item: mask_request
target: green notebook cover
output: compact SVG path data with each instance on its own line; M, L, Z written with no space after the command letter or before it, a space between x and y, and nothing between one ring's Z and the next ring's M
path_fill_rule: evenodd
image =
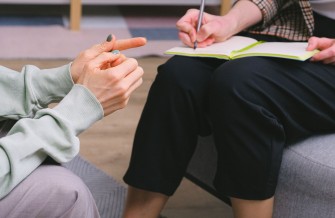
M223 42L215 43L207 47L194 49L189 47L183 46L175 47L166 51L165 54L173 55L177 55L197 57L209 57L230 60L245 57L255 56L274 57L290 59L304 61L308 59L318 52L318 50L310 51L306 51L308 43L306 42L270 42L258 41L254 39L248 37L238 36L234 36L229 39Z

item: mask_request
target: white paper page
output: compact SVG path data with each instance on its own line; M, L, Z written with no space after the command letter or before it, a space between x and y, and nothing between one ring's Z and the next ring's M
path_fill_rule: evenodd
M306 54L306 50L308 43L302 42L265 42L267 43L258 44L258 45L247 50L241 53L249 53L256 54L260 53L269 54L279 54L293 56L301 56L305 54Z
M228 56L230 55L232 51L241 49L248 46L253 43L258 42L256 40L251 38L239 36L233 36L228 40L223 42L215 43L210 46L203 48L199 48L195 49L188 47L176 47L166 51L166 53L173 52L171 53L191 54L195 54L193 55L200 54L208 54L221 55L223 54Z

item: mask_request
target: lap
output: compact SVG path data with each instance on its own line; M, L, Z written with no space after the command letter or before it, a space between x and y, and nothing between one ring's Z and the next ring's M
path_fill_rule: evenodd
M160 89L163 87L170 87L171 90L179 90L184 93L191 94L192 98L192 102L196 105L205 105L205 110L198 110L208 112L207 108L223 106L219 111L229 110L234 111L233 104L229 103L225 100L221 100L217 98L210 100L209 96L213 96L220 92L224 97L221 99L230 99L226 96L232 93L238 93L243 98L263 108L271 113L285 128L289 139L293 142L309 135L333 132L335 120L330 119L335 111L335 72L335 66L307 61L298 61L280 58L256 57L241 58L236 60L228 61L211 58L196 58L175 56L159 68L159 72L154 85ZM149 94L149 98L157 92L154 91ZM159 94L159 99L164 98L164 95ZM161 93L170 93L165 91ZM318 123L321 125L314 125Z
M22 217L23 214L30 217L70 217L70 214L78 214L74 211L81 211L82 214L94 214L98 217L95 203L89 190L80 178L67 169L61 166L51 165L42 165L33 172L5 197L0 202L0 217ZM75 207L82 207L76 210ZM81 217L86 217L85 215Z
M174 56L158 68L158 76L161 80L178 81L195 86L202 82L203 83L207 82L211 79L220 82L224 82L231 83L230 78L234 78L239 81L242 80L253 80L258 77L262 76L271 79L280 79L281 86L288 84L284 81L290 80L297 84L302 80L306 83L317 84L323 83L325 85L332 85L335 80L335 66L307 61L298 61L280 58L258 57L248 57L229 61L212 58L199 58L179 56Z
M231 94L234 93L246 101L260 108L274 118L284 127L287 139L289 143L293 143L306 137L317 134L323 134L335 131L335 119L332 117L335 112L335 66L318 63L295 61L285 59L273 58L251 57L253 58L243 58L229 62L217 68L214 77L212 87L216 87L214 91L222 93L224 99L230 99ZM235 111L234 105L223 102L221 111ZM210 106L215 107L221 102L218 99Z

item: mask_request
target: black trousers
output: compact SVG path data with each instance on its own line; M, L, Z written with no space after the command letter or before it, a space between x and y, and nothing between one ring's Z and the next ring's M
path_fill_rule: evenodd
M167 195L172 195L181 182L196 146L198 135L204 135L213 134L218 154L217 170L214 184L219 193L224 196L255 200L267 199L274 195L281 163L283 150L286 146L311 136L335 132L335 66L318 63L294 61L285 59L256 57L245 58L229 61L208 58L194 58L175 56L159 67L157 76L151 88L136 132L130 166L124 178L125 182L134 187Z

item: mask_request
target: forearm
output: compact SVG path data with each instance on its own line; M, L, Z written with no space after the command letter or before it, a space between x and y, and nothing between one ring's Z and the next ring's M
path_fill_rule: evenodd
M13 127L6 136L0 139L0 199L8 193L43 162L48 155L58 162L66 162L72 159L79 151L79 140L76 136L89 127L98 120L103 117L103 111L98 101L87 89L82 86L75 85L68 95L53 109L45 109L39 110L34 118L30 118L20 119Z
M230 11L229 11L225 17L225 19L227 19L231 20L231 23L234 23L234 34L238 33L262 21L262 15L261 11L258 6L251 1L247 0L239 0L234 5Z
M20 73L4 67L0 67L0 93L1 97L0 102L0 120L5 118L16 119L27 117L32 117L39 110L48 106L49 103L60 101L72 88L73 84L69 70L69 64L61 67L52 69L41 70L34 66L25 66Z

